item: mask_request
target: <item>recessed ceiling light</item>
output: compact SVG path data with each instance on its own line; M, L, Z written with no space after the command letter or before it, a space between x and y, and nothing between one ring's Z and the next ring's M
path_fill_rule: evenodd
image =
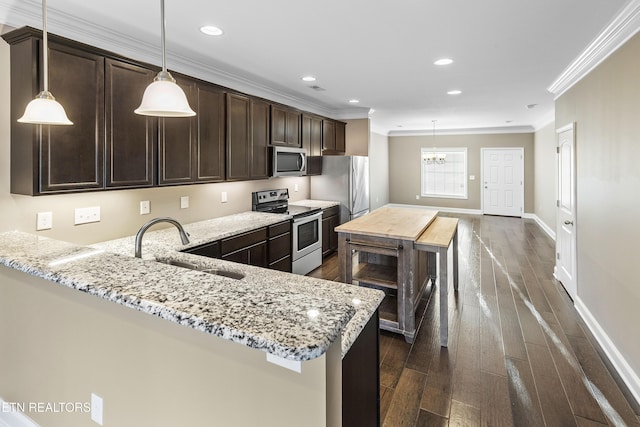
M214 36L218 36L223 34L223 32L219 27L207 25L206 26L202 26L200 29L201 32L207 35Z
M351 99L347 102L352 103L358 103L361 102L357 99Z
M462 93L462 91L460 90L451 90L446 93L449 95L458 95Z
M312 76L306 76L302 77L302 80L306 82L311 82L316 81L316 77Z
M452 59L448 58L442 58L440 59L439 59L434 62L434 65L444 66L445 65L449 65L453 63L454 62Z

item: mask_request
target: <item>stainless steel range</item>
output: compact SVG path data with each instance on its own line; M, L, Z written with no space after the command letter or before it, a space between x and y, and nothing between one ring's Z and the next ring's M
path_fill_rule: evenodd
M292 273L305 275L322 264L322 212L320 208L312 208L288 205L289 194L288 189L277 189L256 192L252 192L252 210L262 212L288 214L292 216Z

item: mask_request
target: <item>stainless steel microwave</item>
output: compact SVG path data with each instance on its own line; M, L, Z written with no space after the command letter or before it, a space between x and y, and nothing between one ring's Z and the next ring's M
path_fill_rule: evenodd
M306 150L301 148L280 147L276 146L270 148L270 166L271 164L270 176L274 177L285 176L302 176L306 175Z

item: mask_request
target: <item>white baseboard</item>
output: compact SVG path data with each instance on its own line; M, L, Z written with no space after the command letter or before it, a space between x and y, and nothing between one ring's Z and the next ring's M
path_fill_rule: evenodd
M0 397L0 427L41 427L23 413L18 411L6 411L7 408L12 408L12 405Z
M538 225L551 239L555 241L556 239L556 234L554 230L553 230L545 223L535 214L531 213L525 213L522 218L533 219Z
M415 208L431 210L436 210L442 212L456 213L465 214L476 215L480 215L483 213L479 210L454 208L444 207L439 207L419 205L389 203L384 206L391 207L398 207Z
M618 373L629 389L638 403L640 403L640 378L628 363L593 315L579 297L576 297L574 302L577 310L591 331L613 365Z

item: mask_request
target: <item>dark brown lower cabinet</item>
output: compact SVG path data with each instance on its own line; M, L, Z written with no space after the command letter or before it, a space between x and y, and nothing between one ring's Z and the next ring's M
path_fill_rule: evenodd
M379 388L380 379L379 368L379 322L378 311L376 311L366 325L342 361L342 427L380 426L380 411Z
M337 233L333 230L339 225L339 206L333 206L323 211L322 224L322 251L323 257L328 255L336 251L338 247L338 238Z
M234 262L261 267L266 267L267 251L267 243L265 241L253 245L222 256L221 259Z
M285 221L274 225L269 226L269 240L268 244L269 258L269 263L268 268L288 272L292 272L291 255L291 225L290 221Z

